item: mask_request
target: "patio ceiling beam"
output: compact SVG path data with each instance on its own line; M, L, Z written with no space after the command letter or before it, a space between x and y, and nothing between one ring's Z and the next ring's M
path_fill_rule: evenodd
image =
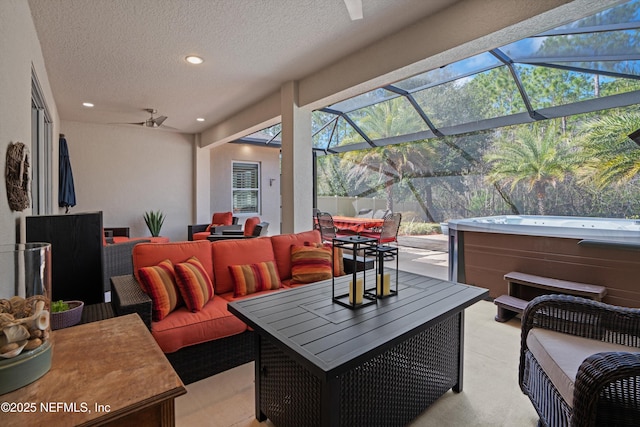
M509 70L527 110L530 117L535 120L543 120L547 118L534 110L516 68L515 69L513 60L505 54L499 49L493 49L488 51L499 60L505 64Z
M559 36L583 34L587 34L601 32L632 30L640 28L640 22L629 22L625 23L621 23L602 25L597 25L580 27L556 29L537 34L531 37L538 37Z

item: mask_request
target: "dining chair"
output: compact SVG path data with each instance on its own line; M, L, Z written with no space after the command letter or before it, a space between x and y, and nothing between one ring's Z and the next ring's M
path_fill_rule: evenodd
M402 216L401 213L396 213L385 216L383 225L379 231L365 231L358 233L363 237L369 237L377 239L379 244L384 244L393 242L397 242L397 236L399 229Z
M326 242L332 242L334 238L347 236L356 234L355 233L347 230L340 230L335 226L332 215L327 212L319 212L316 217L317 219L317 225L320 232L322 240Z

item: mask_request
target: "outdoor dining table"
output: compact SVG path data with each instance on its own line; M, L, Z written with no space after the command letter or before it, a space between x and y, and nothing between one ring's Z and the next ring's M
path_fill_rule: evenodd
M340 230L347 230L359 233L368 229L382 226L384 222L384 219L370 218L355 217L339 216L333 216L333 221L335 226Z

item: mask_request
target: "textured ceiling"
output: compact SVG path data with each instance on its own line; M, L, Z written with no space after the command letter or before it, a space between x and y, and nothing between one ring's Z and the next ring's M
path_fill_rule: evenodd
M364 20L350 21L344 0L29 0L58 112L62 120L100 123L143 122L148 116L144 108L154 108L169 118L163 123L181 132L198 133L224 118L275 91L285 82L299 79L367 45L455 2L451 0L363 0ZM206 61L198 67L185 63L184 57L190 54L202 56ZM96 106L90 109L82 107L82 102L92 102ZM195 122L196 117L205 117L206 123Z

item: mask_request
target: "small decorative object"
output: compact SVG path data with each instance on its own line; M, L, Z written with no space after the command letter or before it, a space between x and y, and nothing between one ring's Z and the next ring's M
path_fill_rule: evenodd
M367 306L372 304L376 304L376 299L375 288L367 289L367 270L358 271L358 254L363 253L365 257L369 254L374 253L377 245L377 240L373 238L362 237L358 236L349 236L343 237L333 238L333 247L351 250L353 254L352 260L353 264L351 279L349 282L348 293L336 295L336 277L332 274L332 300L336 303L351 309L355 309ZM369 277L369 282L372 282L372 277ZM336 251L332 251L335 257Z
M398 294L398 248L393 246L384 245L378 246L371 252L376 254L376 286L375 293L378 298L386 298ZM394 258L396 262L395 269L389 269L385 270L385 260L393 260ZM393 290L391 287L392 283L394 286Z
M160 234L161 228L163 224L165 218L164 214L160 211L155 212L150 210L149 212L145 212L144 217L145 222L153 238L154 237L158 237Z
M24 143L20 142L10 143L7 149L6 157L5 178L7 194L9 205L12 211L21 211L30 206L30 170L29 172L30 162L29 149Z
M81 319L84 303L81 301L57 301L51 303L51 326L53 330L61 329L75 325L79 323Z
M13 245L0 245L0 395L20 388L36 380L49 371L51 366L52 348L52 340L50 324L51 266L51 245L47 243L28 243Z

